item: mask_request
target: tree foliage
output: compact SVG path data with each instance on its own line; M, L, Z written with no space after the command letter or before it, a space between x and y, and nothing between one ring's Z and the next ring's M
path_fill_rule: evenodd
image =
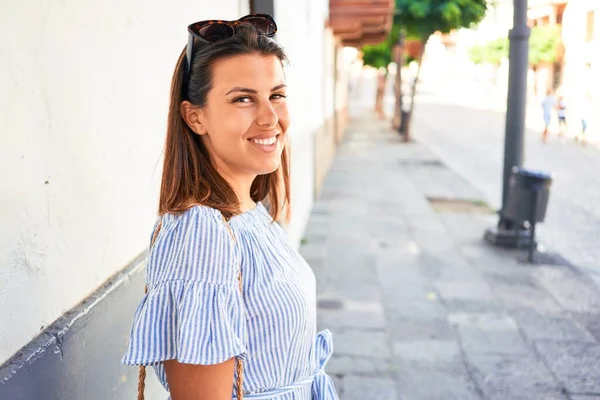
M399 33L399 27L393 24L391 33L388 36L382 43L374 45L366 45L362 47L363 57L363 64L376 68L387 67L392 61L392 54L393 48L398 39Z
M396 14L394 20L394 24L401 26L406 32L409 37L414 37L425 40L435 32L448 33L454 30L464 27L469 27L481 21L485 16L488 6L488 0L396 0Z
M531 35L529 41L529 65L536 66L543 62L550 63L556 61L557 55L557 50L560 43L560 34L558 26L537 26L531 29ZM503 37L491 41L483 45L479 45L473 46L470 50L470 58L473 63L478 64L487 63L495 65L499 65L501 60L509 56L509 43L508 38Z
M390 34L382 43L375 45L368 45L363 47L363 60L365 64L376 68L385 67L392 61L392 52L401 30L405 31L408 38L414 38L426 41L430 35L438 31L445 33L464 27L468 27L482 20L487 10L488 0L396 0L396 9L393 26Z
M560 42L560 34L558 26L537 26L532 29L529 44L529 65L536 66L542 63L551 63L556 61L558 46Z
M488 63L497 66L499 66L502 60L508 56L508 39L504 37L490 41L486 44L473 46L470 50L470 58L473 63L480 64Z

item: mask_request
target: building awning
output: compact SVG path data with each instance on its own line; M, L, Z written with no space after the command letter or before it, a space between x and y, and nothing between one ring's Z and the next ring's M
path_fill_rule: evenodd
M376 44L380 43L386 39L392 27L395 4L395 0L329 0L329 16L328 25L333 31L334 35L340 38L344 46L360 47L367 44Z

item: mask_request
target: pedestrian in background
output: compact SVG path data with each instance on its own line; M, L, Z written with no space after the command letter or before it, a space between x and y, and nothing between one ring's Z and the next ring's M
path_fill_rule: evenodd
M566 115L567 107L563 96L559 96L556 106L559 126L559 136L563 136L564 134L567 130L567 117Z
M546 143L549 130L549 126L551 122L552 115L552 111L555 107L556 101L552 89L548 89L545 97L542 102L543 115L544 123L545 127L544 128L542 140Z
M151 241L146 274L147 291L135 313L129 346L122 363L145 366L152 365L160 381L173 400L226 400L235 399L337 400L334 384L323 368L332 354L331 332L316 332L316 283L312 270L291 244L276 220L289 206L289 152L287 133L290 120L286 98L288 94L283 66L287 59L284 50L272 39L278 27L269 15L252 15L233 21L202 21L189 26L188 46L179 57L172 82L158 220ZM141 367L139 393L143 393L145 370Z
M588 126L590 115L591 117L591 97L589 93L588 93L580 104L578 110L580 115L581 123L581 132L574 138L578 141L581 141L584 145L587 139L586 134Z

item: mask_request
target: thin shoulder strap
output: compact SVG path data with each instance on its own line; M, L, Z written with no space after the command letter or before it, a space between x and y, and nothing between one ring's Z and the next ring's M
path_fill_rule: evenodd
M237 373L236 388L236 400L243 400L244 393L243 392L243 364L242 359L238 357L236 360L236 369ZM227 219L222 215L221 215L224 222L234 243L236 242L235 236ZM243 298L243 286L241 270L241 264L239 267L238 280L238 284L240 293Z
M138 384L138 391L137 400L144 400L145 398L144 393L145 389L146 367L144 365L140 365L139 369ZM150 249L151 249L155 242L162 227L162 218L160 218L158 223L155 229L151 240ZM148 292L148 286L146 285L144 290L145 294Z

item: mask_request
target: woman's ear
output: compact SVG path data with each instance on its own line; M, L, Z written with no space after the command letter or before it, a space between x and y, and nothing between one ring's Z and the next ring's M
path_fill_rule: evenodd
M182 117L192 131L199 135L205 135L207 132L204 122L204 110L199 107L194 105L187 100L182 102L180 106L180 110Z

